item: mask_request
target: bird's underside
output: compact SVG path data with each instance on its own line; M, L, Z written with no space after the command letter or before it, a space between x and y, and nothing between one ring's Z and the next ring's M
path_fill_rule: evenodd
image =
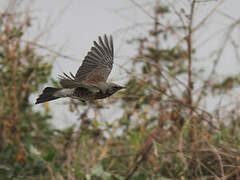
M78 87L80 88L75 88L73 94L72 98L73 98L85 101L86 100L102 99L108 97L112 95L113 94L108 91L104 92L101 90L100 90L97 92L93 92L85 88L84 88Z

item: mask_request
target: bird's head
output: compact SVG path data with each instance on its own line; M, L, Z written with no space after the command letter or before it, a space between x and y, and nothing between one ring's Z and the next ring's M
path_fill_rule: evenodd
M108 87L107 92L108 90L109 94L113 94L122 89L125 89L126 87L118 85L119 84L112 83L108 83Z

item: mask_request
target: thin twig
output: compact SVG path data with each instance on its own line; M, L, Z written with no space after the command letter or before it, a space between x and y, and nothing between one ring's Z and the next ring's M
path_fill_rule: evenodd
M192 27L194 14L195 2L197 1L193 0L191 4L191 9L189 18L188 35L187 39L188 55L188 90L187 88L188 94L188 103L190 106L191 107L193 103L192 102L192 92L193 88L192 75ZM191 109L190 116L192 115L192 111Z
M68 56L60 53L54 50L50 49L50 48L43 45L39 44L35 42L24 40L20 40L23 42L27 44L29 44L36 47L46 50L51 53L57 56L62 57L66 59L72 60L74 61L78 61L79 59Z

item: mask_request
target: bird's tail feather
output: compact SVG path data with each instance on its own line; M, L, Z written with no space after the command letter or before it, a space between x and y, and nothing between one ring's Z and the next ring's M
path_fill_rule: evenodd
M50 87L46 87L43 91L43 92L38 98L35 104L43 103L45 102L54 100L60 98L55 96L54 97L54 93L62 89L63 88L56 88Z

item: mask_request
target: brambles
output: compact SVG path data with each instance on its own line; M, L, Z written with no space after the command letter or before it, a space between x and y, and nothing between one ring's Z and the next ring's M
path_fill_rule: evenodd
M13 15L7 14L1 15L0 38L0 77L0 132L1 136L0 155L0 175L6 179L83 179L114 179L119 180L128 179L239 179L240 174L239 167L240 118L237 98L231 98L239 85L239 72L230 76L217 73L217 65L225 46L223 45L218 49L213 49L216 55L208 57L208 61L212 63L212 68L207 76L204 68L199 67L202 60L197 55L199 49L194 45L195 41L189 41L190 29L193 37L197 39L194 34L201 25L190 26L190 18L194 13L187 13L178 7L168 6L161 1L153 8L152 27L140 39L137 34L130 42L138 44L136 55L128 60L132 62L131 71L125 70L128 75L126 84L128 88L105 101L94 101L87 103L71 100L69 104L69 111L79 115L79 124L75 127L70 127L63 130L52 129L46 121L52 118L49 114L51 110L49 104L45 104L42 113L34 111L28 97L39 89L39 85L47 82L51 71L51 66L48 62L48 57L38 54L36 43L22 41L26 29L30 26L29 19L15 19ZM216 98L219 104L210 111L207 106L210 98ZM118 113L120 117L116 118L106 112L110 106L115 108L113 114ZM238 25L240 21L235 21L229 27L229 34ZM228 105L220 106L221 102L227 98L231 100ZM141 10L142 6L135 1L131 1ZM57 80L51 79L53 85L59 86ZM150 12L143 11L147 16ZM235 36L231 36L232 43ZM234 42L234 48L238 48ZM188 4L190 8L192 4ZM226 37L230 37L228 33Z
M42 154L36 148L42 144L49 142L50 138L53 134L50 129L47 120L51 117L46 113L41 113L33 111L29 98L32 93L36 92L42 83L46 83L51 72L52 66L51 64L47 63L47 57L38 55L37 49L22 41L25 32L29 27L29 18L25 19L24 15L16 17L16 14L4 12L0 14L0 78L0 129L1 134L0 138L1 143L0 147L1 173L1 178L8 179L6 178L12 179L22 177L27 177L33 175L41 174L47 170L43 160L38 156ZM46 149L52 149L52 145L46 145Z

